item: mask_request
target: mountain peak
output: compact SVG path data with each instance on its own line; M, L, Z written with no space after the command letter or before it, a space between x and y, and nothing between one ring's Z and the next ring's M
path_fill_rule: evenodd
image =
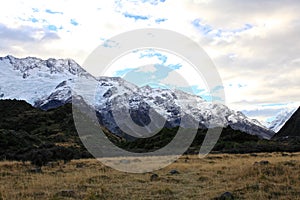
M56 72L61 72L67 69L70 73L75 74L76 72L80 72L84 71L74 60L70 59L59 59L49 58L46 60L34 57L18 58L15 57L11 55L8 55L4 57L0 57L0 61L5 62L11 65L14 69L15 70L19 70L22 72L35 70L38 68L40 71L49 69L51 73Z
M58 84L59 84L66 80L72 79L79 76L87 74L85 70L80 67L74 60L68 59L58 59L50 58L46 60L33 57L19 58L9 55L4 57L0 57L0 99L20 99L25 100L34 106L36 100L37 101L46 97L54 91Z

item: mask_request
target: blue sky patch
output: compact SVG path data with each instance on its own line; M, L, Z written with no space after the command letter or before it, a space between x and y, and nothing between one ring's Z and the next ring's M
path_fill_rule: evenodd
M111 40L107 39L109 40L102 39L100 39L104 41L102 45L104 46L102 47L111 48L116 47L120 44L118 42Z
M154 21L158 24L160 24L162 22L164 22L168 19L164 18L159 18Z
M148 3L152 5L159 5L157 4L165 2L165 0L126 0L129 2L133 3L137 5L139 3Z
M139 58L141 59L142 58L147 57L151 58L153 57L157 57L162 63L160 64L162 64L166 63L167 59L167 56L164 55L160 53L156 52L154 51L156 50L150 50L145 53L141 53Z
M57 31L59 29L54 25L48 25L47 29L48 27L48 30L53 31Z
M179 64L170 64L166 67L168 67L174 70L179 69L183 66L182 65L178 63Z
M51 9L46 9L45 12L51 14L63 14L63 12L59 12L50 10Z
M247 84L243 84L239 83L235 84L237 83L233 84L231 83L227 85L230 87L235 87L240 88L247 87Z
M245 24L243 28L237 29L234 31L238 32L242 32L253 28L253 25L249 24Z
M206 35L210 34L209 35L217 37L221 37L223 33L229 33L234 34L242 32L249 30L253 28L253 25L252 25L248 23L244 24L245 25L241 28L233 29L215 29L211 26L207 24L202 23L202 20L198 18L199 19L195 19L192 21L192 25L202 33L202 34Z
M158 64L157 64L153 66L156 68L155 72L145 72L140 70L140 68L135 68L133 69L129 68L120 70L115 72L115 75L119 75L127 81L128 81L140 87L147 85L162 85L160 82L169 75L170 72L173 71L172 69L166 66Z
M39 12L39 9L37 8L32 8L32 11L35 12Z
M149 18L149 17L141 15L136 15L132 14L125 12L127 13L123 13L124 16L128 18L132 18L136 20L134 21L141 20L148 20Z
M150 3L152 5L159 5L157 4L162 3L166 1L164 0L142 0L143 3Z
M27 19L18 17L19 20L26 22L28 22L28 21L33 23L37 23L39 20L33 17L25 18Z
M214 93L220 91L218 90L222 90L225 88L223 86L219 85L220 86L215 86L212 90L211 92Z
M211 26L206 24L202 24L201 21L201 19L196 19L192 21L193 26L196 28L205 35L206 35L213 30Z
M77 26L78 26L79 23L74 19L71 19L70 22L72 25Z
M39 21L35 18L30 18L30 21L34 23L38 22Z

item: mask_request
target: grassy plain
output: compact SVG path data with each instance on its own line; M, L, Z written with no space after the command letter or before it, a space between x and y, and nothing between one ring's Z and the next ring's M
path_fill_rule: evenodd
M236 199L300 199L300 153L260 153L256 154L210 154L202 160L196 155L183 156L176 162L167 167L151 173L134 174L121 172L105 166L95 159L77 160L73 160L66 164L61 163L42 167L42 173L37 173L30 171L33 167L28 163L5 161L0 162L0 199L50 199L54 200L63 199L84 199L88 200L105 199L199 199L213 199L225 192L231 192ZM172 175L169 172L174 169L180 173ZM158 177L151 180L149 179L154 172Z

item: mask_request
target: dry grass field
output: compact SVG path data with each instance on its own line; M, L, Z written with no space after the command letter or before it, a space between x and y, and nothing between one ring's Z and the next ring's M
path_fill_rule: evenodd
M60 163L58 165L48 166L42 167L42 173L36 173L29 170L33 168L29 163L13 162L6 161L0 162L0 199L50 199L54 200L63 199L84 199L88 200L101 199L197 199L213 199L226 192L232 193L235 199L300 199L300 153L261 153L257 154L211 154L203 159L199 159L197 155L191 156L182 156L178 161L163 169L154 172L159 176L150 181L150 178L153 173L135 174L120 172L105 166L96 160L91 159L87 160L74 160L66 164ZM179 173L171 175L169 172L175 168Z

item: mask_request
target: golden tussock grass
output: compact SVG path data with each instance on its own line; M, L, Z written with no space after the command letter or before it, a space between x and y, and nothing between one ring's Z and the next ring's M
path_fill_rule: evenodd
M13 162L6 161L0 162L0 199L50 199L54 200L63 199L84 199L88 200L99 199L194 199L212 199L227 191L232 193L236 199L300 199L300 153L261 153L257 154L211 154L202 160L195 155L191 156L183 156L176 162L165 168L154 172L159 176L151 181L150 176L154 173L133 174L120 172L103 165L95 159L78 160L74 160L66 164L62 163L49 165L42 168L43 173L34 173L29 171L32 167L29 163ZM180 173L172 175L168 172L174 168ZM268 161L269 163L260 163L260 161Z

